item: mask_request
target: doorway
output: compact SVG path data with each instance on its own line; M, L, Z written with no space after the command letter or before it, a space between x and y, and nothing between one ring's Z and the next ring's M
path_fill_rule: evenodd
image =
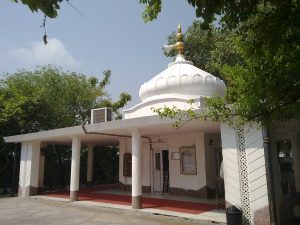
M169 156L169 151L167 150L154 150L153 153L153 192L162 192L167 193L169 188L169 159L168 154Z

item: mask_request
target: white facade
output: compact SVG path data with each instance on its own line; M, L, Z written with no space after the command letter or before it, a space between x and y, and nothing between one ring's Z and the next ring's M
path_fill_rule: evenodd
M159 189L154 190L156 176L155 171L155 153L159 153L165 150L168 154L168 169L169 181L168 193L181 194L196 196L200 196L204 198L210 197L213 194L211 193L215 188L215 177L218 175L216 169L214 147L220 148L220 138L216 135L206 134L203 132L193 132L191 133L173 135L163 135L155 137L151 146L151 150L149 143L145 140L141 146L141 151L143 154L142 161L142 185L146 191L159 191ZM194 146L196 150L196 174L181 174L180 159L176 159L172 158L172 155L179 154L181 147L189 147ZM124 162L123 158L125 153L132 153L131 144L131 139L127 139L123 138L120 142L119 181L126 186L131 186L131 176L124 176L123 173ZM210 150L206 145L205 147L206 140L210 140L212 136L215 140ZM163 180L161 179L161 187L160 192L163 192ZM162 178L163 174L163 170L161 169L161 174L156 175ZM208 163L209 159L214 162Z
M221 129L224 166L225 194L226 198L226 205L239 205L243 210L245 220L245 224L270 224L269 217L269 208L267 184L265 163L262 132L261 129L250 127L239 129L234 129L224 124L223 124Z

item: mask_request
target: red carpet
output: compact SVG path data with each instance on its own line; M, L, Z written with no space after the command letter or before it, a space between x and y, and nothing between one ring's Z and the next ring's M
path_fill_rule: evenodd
M215 209L216 209L216 205L212 204L191 202L174 200L159 199L155 198L142 197L142 208L152 208L156 209L172 211L184 213L194 214L198 214ZM91 188L87 188L80 190L79 195L79 200L81 200L97 202L131 206L131 196L125 195L111 194L97 193L97 191L105 189L100 187ZM46 193L44 194L48 196L53 197L69 198L69 191L60 191L62 192Z

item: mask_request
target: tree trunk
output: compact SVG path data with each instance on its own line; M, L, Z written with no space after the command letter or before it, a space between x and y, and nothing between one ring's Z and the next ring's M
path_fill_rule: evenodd
M276 211L275 200L274 188L273 177L273 173L271 161L271 141L269 133L269 126L264 126L263 129L263 135L264 145L263 143L264 149L265 160L266 170L267 183L268 197L269 203L270 219L271 225L276 225L277 223Z

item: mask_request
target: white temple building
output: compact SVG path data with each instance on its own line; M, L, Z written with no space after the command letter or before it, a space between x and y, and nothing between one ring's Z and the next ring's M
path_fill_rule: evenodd
M193 99L193 109L200 109L205 107L202 98L219 95L223 96L226 90L224 82L218 78L194 66L192 62L185 60L183 37L179 26L176 45L177 55L175 61L169 64L167 68L147 82L141 85L139 92L141 103L124 111L124 116L122 120L109 121L109 109L101 109L92 111L92 123L81 126L70 127L15 136L5 137L5 141L11 143L22 143L19 185L19 196L23 197L37 194L38 188L43 186L43 177L44 157L41 150L48 144L72 144L72 155L70 189L70 200L75 202L78 198L80 162L80 150L83 145L88 146L88 174L87 179L90 183L93 178L93 146L119 145L119 181L123 190L132 190L132 208L137 209L141 208L141 198L142 192L160 192L174 195L197 196L203 198L213 198L216 193L216 177L220 177L221 161L223 166L226 206L233 205L240 206L243 212L243 224L265 225L270 224L270 199L268 195L268 188L263 134L260 127L247 127L235 129L225 124L209 121L187 121L178 129L173 128L174 119L160 118L152 109L175 106L179 109L185 110L191 107L189 103ZM288 215L281 212L289 196L300 191L300 136L299 121L273 126L271 132L271 145L274 150L271 155L274 193L272 197L275 204L277 221L285 221ZM294 161L290 170L282 168L287 162L288 157L292 157ZM98 123L98 114L105 117L104 122ZM291 208L293 214L298 214L297 205ZM291 143L281 148L286 142ZM287 179L284 174L289 174Z

